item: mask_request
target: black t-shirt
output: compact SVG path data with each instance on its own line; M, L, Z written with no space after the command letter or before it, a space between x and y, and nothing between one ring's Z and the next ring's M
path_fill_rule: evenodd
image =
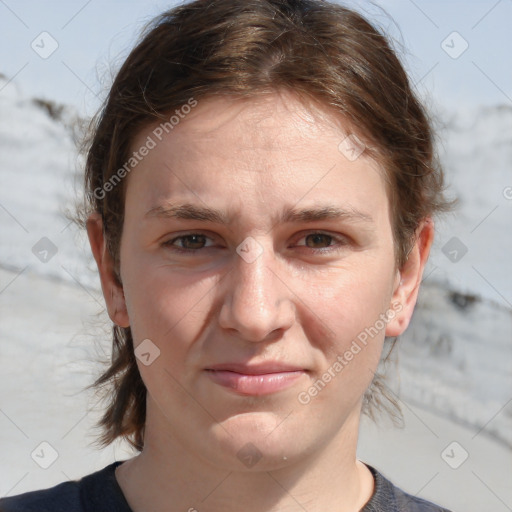
M11 497L0 499L0 512L132 512L115 477L115 468L122 462L116 462L101 470L85 477L78 481L65 482L49 489L31 492ZM405 493L395 486L380 473L372 467L367 465L374 477L375 483L374 492L370 500L360 512L449 512L449 511L424 500Z

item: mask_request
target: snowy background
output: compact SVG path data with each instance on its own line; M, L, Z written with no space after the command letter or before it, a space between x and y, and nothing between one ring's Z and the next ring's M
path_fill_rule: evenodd
M435 91L429 98L438 123L440 152L452 190L459 200L459 209L437 223L438 232L413 323L398 345L398 378L389 385L399 395L406 422L403 429L363 422L360 444L360 458L382 470L386 476L408 491L439 502L457 512L512 511L512 231L512 65L498 49L511 46L508 23L512 18L512 2L473 2L442 8L439 2L388 2L380 2L399 23L404 43L417 57L407 56L409 68L421 92ZM73 210L80 187L79 164L75 143L81 119L96 109L103 85L91 76L93 50L85 48L71 62L72 36L51 28L68 22L79 40L92 26L89 16L104 27L109 16L100 16L96 2L69 2L61 19L45 11L37 23L32 2L21 2L15 8L0 4L2 62L0 85L0 291L0 496L41 488L97 470L113 460L126 458L130 452L120 444L101 451L94 446L93 425L99 414L93 394L83 390L99 374L98 358L109 352L108 331L99 285L84 235L66 216ZM56 35L60 46L44 60L29 45L44 29ZM121 29L112 16L110 27L101 32L100 45L120 34L116 44L124 46L136 30ZM115 2L100 3L106 11L115 10L126 24L127 11L140 29L141 8L129 1L125 11ZM455 36L442 43L456 29L467 35L468 49L454 58L466 45ZM169 5L161 2L148 2L144 17ZM17 27L21 22L30 27L31 36ZM44 47L51 50L51 39L44 39ZM73 73L64 67L73 62Z

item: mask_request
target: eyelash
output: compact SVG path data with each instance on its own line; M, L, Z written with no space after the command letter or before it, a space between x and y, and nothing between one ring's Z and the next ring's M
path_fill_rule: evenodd
M346 237L333 235L322 231L313 231L305 234L300 237L299 240L305 239L306 237L314 235L320 235L329 237L332 244L327 247L321 248L309 248L305 245L301 245L298 247L303 247L315 254L326 254L338 250L343 246L347 246L349 242ZM164 246L169 247L174 251L178 253L189 254L197 253L203 250L211 248L212 246L203 247L196 249L183 248L173 245L176 241L183 240L190 237L197 236L203 237L208 240L212 240L212 238L201 232L190 232L171 239L163 243Z

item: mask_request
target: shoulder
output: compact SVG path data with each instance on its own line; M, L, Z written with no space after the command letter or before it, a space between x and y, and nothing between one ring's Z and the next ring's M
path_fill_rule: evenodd
M394 485L379 472L374 468L366 464L374 476L375 486L373 496L361 511L362 512L450 512L449 510L420 498L410 495Z
M78 481L65 482L49 489L30 492L11 497L0 499L0 512L131 512L127 503L115 478L115 469L120 463L116 462L95 473L88 475Z
M0 499L0 512L36 512L34 511L46 512L51 510L55 512L67 511L72 512L84 510L80 506L80 499L79 482L65 482L52 488L39 491L29 492L16 496Z

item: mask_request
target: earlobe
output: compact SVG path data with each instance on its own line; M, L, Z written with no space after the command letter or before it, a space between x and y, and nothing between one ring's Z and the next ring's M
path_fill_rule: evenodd
M101 215L95 211L89 217L87 221L87 232L92 252L97 265L100 277L103 294L106 304L109 316L114 323L121 327L129 327L129 321L123 289L116 275L114 265L114 261L107 248L103 230L103 224Z
M401 305L400 310L388 323L386 329L386 336L391 337L395 337L400 335L405 331L408 326L415 307L424 270L433 240L434 234L434 224L431 218L427 218L420 225L416 232L415 238L415 242L409 254L406 262L397 274L394 285L394 290L391 302L395 304L399 303Z

